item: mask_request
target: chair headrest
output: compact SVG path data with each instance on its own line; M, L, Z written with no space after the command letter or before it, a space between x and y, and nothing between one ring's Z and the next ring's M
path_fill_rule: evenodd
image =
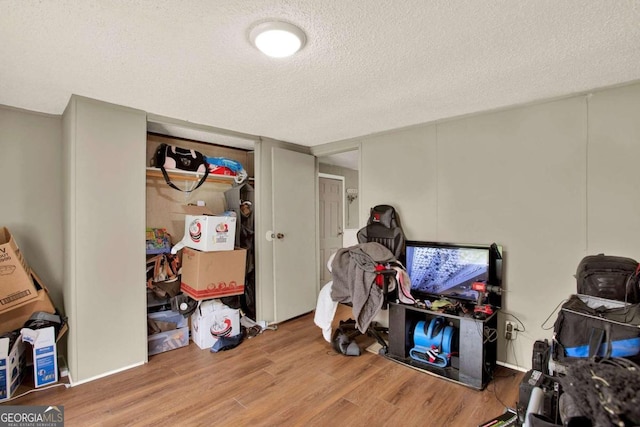
M395 219L395 212L394 208L388 205L377 205L371 209L368 224L373 224L377 223L382 225L388 228L396 227L397 225Z

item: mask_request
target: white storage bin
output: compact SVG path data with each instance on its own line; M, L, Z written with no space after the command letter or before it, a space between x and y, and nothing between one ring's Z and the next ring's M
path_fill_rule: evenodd
M154 313L148 313L149 318L159 321L176 323L176 329L155 334L148 336L148 355L153 355L178 348L187 346L189 342L189 333L188 320L182 316L179 312L169 311L163 311Z

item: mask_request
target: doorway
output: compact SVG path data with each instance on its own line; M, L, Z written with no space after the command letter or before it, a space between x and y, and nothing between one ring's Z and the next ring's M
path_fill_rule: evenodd
M321 285L332 279L327 267L327 262L332 253L336 252L339 248L351 246L357 243L356 234L359 227L359 205L358 201L359 187L359 150L357 149L318 157L319 183L319 240L320 253L319 260L319 276Z
M320 283L325 283L331 280L331 274L327 267L327 263L331 255L343 246L344 224L344 177L320 173L319 178L319 239L320 261Z

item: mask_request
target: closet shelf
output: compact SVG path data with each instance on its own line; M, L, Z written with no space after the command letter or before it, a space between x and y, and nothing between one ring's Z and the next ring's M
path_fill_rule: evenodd
M202 173L177 170L167 170L167 173L172 180L193 181L198 181L202 178ZM213 182L230 184L234 184L234 176L221 175L213 174L209 174L206 181L209 182ZM162 172L159 168L151 167L146 167L146 176L153 178L160 178L164 179ZM247 181L253 181L253 178L249 177Z

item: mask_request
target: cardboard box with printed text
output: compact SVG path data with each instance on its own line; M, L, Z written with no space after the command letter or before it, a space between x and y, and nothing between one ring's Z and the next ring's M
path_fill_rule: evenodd
M44 386L58 382L57 348L55 328L52 326L40 329L21 328L22 341L31 345L33 353L34 384L36 388Z
M0 402L11 399L22 382L25 373L26 363L25 351L24 350L25 346L18 334L13 340L8 337L0 338Z
M182 261L181 290L195 300L203 300L244 294L244 287L246 260L246 249L237 248L233 251L203 252L189 248L184 248Z
M0 402L26 394L37 388L55 383L59 380L57 349L57 343L69 329L65 323L60 329L54 340L55 329L53 326L35 330L23 328L11 338L6 337L0 338Z
M186 247L206 252L213 251L230 251L234 249L235 241L236 217L231 216L215 215L206 207L192 206L182 206L185 213L185 220L184 235L180 243Z
M31 272L33 281L37 289L37 294L36 298L25 301L20 304L15 306L8 310L0 312L0 334L6 332L17 330L23 327L25 323L34 312L44 312L52 314L56 314L56 308L49 295L47 288L35 272Z
M240 319L239 310L230 308L216 299L210 300L202 301L191 317L191 337L193 342L201 349L210 349L220 337L232 337L237 335L241 332L240 327Z
M31 278L30 273L31 271L17 244L9 231L5 226L0 229L0 312L3 312L32 299L37 297L37 291Z

